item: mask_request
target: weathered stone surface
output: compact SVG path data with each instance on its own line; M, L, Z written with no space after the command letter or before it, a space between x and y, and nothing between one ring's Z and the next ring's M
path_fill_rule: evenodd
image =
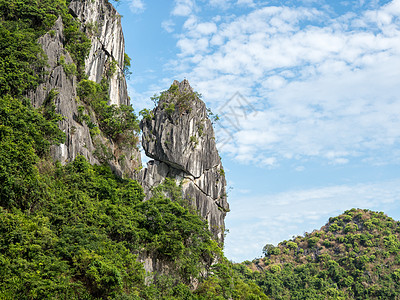
M64 47L63 23L60 17L52 29L52 34L46 34L38 40L48 57L48 75L42 84L33 92L28 95L35 107L41 107L53 89L58 92L54 99L57 112L65 117L60 123L60 127L66 134L66 140L64 144L52 148L52 156L63 163L74 160L77 155L83 155L93 164L100 163L96 151L96 145L102 144L109 148L113 157L108 162L116 174L138 178L149 196L151 188L163 182L166 177L172 177L182 184L184 195L208 222L211 231L222 244L224 233L224 218L229 208L226 198L225 188L226 183L222 166L215 144L214 132L204 103L196 97L187 81L174 82L173 89L160 100L157 108L153 111L154 117L149 120L144 120L141 125L143 132L143 147L148 155L154 159L136 176L135 169L141 164L139 152L133 148L122 148L102 135L91 137L89 127L83 122L78 122L78 106L84 105L77 97L77 79L75 75L67 75L60 63L60 57L64 56L65 65L73 63L72 58ZM80 1L71 1L70 9L82 22L82 28L91 38L92 45L86 62L85 69L89 79L99 83L114 61L116 62L116 71L110 80L110 104L129 104L125 79L123 73L124 43L119 15L106 0ZM143 262L147 272L167 273L174 267L153 253L139 253L139 260ZM85 107L89 114L90 107Z
M90 136L89 128L80 124L75 121L77 113L76 90L77 84L76 75L67 76L59 62L61 56L64 56L66 65L73 63L72 59L68 52L64 49L63 43L64 39L63 32L63 24L60 16L53 27L55 34L52 35L48 33L39 38L39 42L43 47L44 52L48 57L48 66L47 70L49 73L44 83L40 84L36 90L28 95L32 103L36 107L40 107L48 96L51 90L55 90L59 93L55 98L56 112L65 117L60 123L58 127L66 133L66 143L59 146L53 146L51 150L52 156L63 163L73 160L78 155L84 155L92 163L98 163L97 159L92 155L95 149Z
M44 35L38 40L48 58L47 76L44 81L35 91L31 92L28 96L35 107L41 107L53 89L58 93L54 99L57 113L61 114L64 118L59 125L66 134L66 140L64 144L52 147L51 153L54 158L62 163L74 160L77 155L83 155L93 164L99 163L98 149L103 145L108 148L110 155L106 160L116 174L133 177L137 168L141 164L139 151L133 147L122 147L103 135L98 135L92 138L88 126L84 123L77 122L78 106L85 106L77 97L76 89L78 83L75 75L67 75L60 63L60 57L64 57L65 64L73 64L71 57L64 47L63 23L61 17L56 22L51 32ZM127 96L126 83L121 70L124 54L124 45L122 31L117 13L111 5L103 1L72 2L71 6L82 13L87 11L96 12L90 19L93 23L103 24L101 33L96 39L92 38L92 44L91 53L98 53L100 57L106 57L103 65L96 59L86 59L90 62L94 61L97 66L93 68L93 64L86 68L88 77L99 82L109 66L105 65L114 59L114 56L108 55L108 51L113 54L118 62L116 74L111 78L110 87L110 97L113 103L118 105L130 103ZM110 30L106 30L107 24L112 24L112 33L119 33L112 39L102 35L110 35ZM99 41L103 41L107 50L99 50ZM90 115L90 106L85 108Z
M129 105L129 100L125 78L123 73L125 48L124 43L124 38L121 25L121 17L113 6L105 0L94 0L92 1L72 1L69 7L76 17L81 21L84 26L82 29L90 36L91 42L91 47L90 52L85 61L85 70L90 80L100 83L103 77L115 60L116 71L110 79L110 104L114 104L118 105L122 104Z
M168 273L175 270L173 262L168 262L158 257L156 253L151 252L147 251L141 251L138 256L138 260L143 263L144 268L146 271L145 284L150 284L156 279L158 275L163 275L170 274Z
M158 105L149 117L142 120L141 124L142 132L142 146L148 156L155 160L148 162L148 167L140 172L140 180L149 197L151 187L160 183L167 177L174 178L181 183L184 195L208 222L210 230L219 241L223 243L224 233L224 218L229 208L226 198L226 182L220 158L216 147L213 127L207 115L206 106L193 91L187 80L181 82L175 81L169 90L161 95Z
M196 178L201 176L204 170L208 170L220 164L220 158L216 150L214 134L211 122L208 118L205 103L198 99L186 79L181 83L175 81L173 86L179 86L178 96L168 93L160 99L159 104L154 111L154 119L146 121L142 127L143 133L143 145L146 155L157 160L163 161L175 168L183 170ZM176 109L172 112L167 109L173 105ZM182 97L185 99L178 99Z

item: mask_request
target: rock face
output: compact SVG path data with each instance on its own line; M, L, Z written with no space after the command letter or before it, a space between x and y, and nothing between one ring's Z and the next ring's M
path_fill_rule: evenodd
M71 57L64 47L65 39L63 34L64 28L61 16L50 32L41 37L38 42L42 45L44 51L48 58L47 76L35 91L31 92L28 96L35 107L39 107L44 104L53 91L57 93L54 98L57 113L65 117L58 126L66 133L66 140L64 144L52 147L51 152L53 158L63 163L74 160L77 155L84 155L92 164L99 163L99 149L107 149L108 156L106 161L117 174L133 177L137 167L141 165L139 150L131 147L123 149L110 139L103 135L92 136L86 122L78 122L79 106L83 106L76 94L78 84L76 76L72 74L67 75L60 61L63 56L65 66L74 63ZM122 104L129 105L125 78L122 70L124 63L124 40L120 20L120 16L112 6L105 0L98 0L94 1L71 1L70 9L76 17L82 21L82 29L91 39L91 49L85 63L85 72L89 79L99 83L112 63L117 70L109 80L109 93L110 103L118 106Z
M123 73L125 48L124 40L121 23L121 17L113 6L105 0L93 0L89 1L72 1L69 6L71 11L82 22L84 32L91 38L91 47L90 52L85 61L85 70L90 80L100 83L103 77L111 64L115 64L116 70L110 79L110 104L114 104L118 105L123 104L128 105L129 103L125 78Z
M54 158L64 163L72 160L79 154L84 155L92 163L97 163L98 161L92 154L95 149L90 135L89 128L80 124L75 121L78 109L76 98L77 79L75 75L68 76L64 71L63 67L59 63L61 56L65 57L65 64L72 64L73 61L70 55L64 48L63 44L64 40L63 29L64 29L61 17L59 17L52 29L56 34L47 33L38 40L48 58L48 65L47 70L49 74L44 82L33 92L29 96L34 106L38 107L42 106L50 94L50 90L55 90L58 94L54 99L57 113L61 114L64 118L59 125L61 130L66 133L66 139L65 144L52 147L51 151Z
M93 134L86 123L79 118L83 110L91 114L89 104L82 102L77 93L78 84L76 75L65 70L65 66L74 63L69 53L65 49L64 25L60 17L52 29L38 40L48 58L47 75L37 89L28 95L35 107L40 107L50 101L54 101L56 112L64 116L59 126L66 134L66 143L51 148L52 156L63 164L73 160L78 155L83 155L93 164L104 162L96 153L99 145L108 148L107 162L117 174L139 179L150 198L152 186L160 184L168 177L175 178L182 186L184 195L208 222L210 230L219 242L223 244L224 234L224 217L229 209L225 189L226 183L221 161L216 148L214 134L211 122L208 118L205 104L195 94L187 81L174 82L170 89L161 96L157 107L141 122L143 145L146 154L154 159L138 175L136 170L141 164L139 151L133 147L124 148L102 133ZM109 97L111 105L128 105L129 101L124 74L124 43L119 14L106 0L79 1L73 0L70 4L70 11L82 24L81 30L91 38L91 50L85 61L85 71L88 79L100 83L105 77L109 83ZM173 267L153 253L139 253L139 260L143 262L147 272L164 273ZM91 122L96 124L96 116L91 115ZM115 68L113 75L109 75L110 68Z
M167 177L175 178L182 186L184 195L208 222L211 231L218 241L223 242L224 234L224 218L229 208L226 198L226 181L220 158L216 147L213 127L207 115L206 106L193 91L186 79L181 82L175 81L169 90L161 94L157 107L146 117L141 121L142 137L142 145L146 155L154 159L148 163L147 168L141 171L139 175L143 186L148 195L152 186L159 184Z

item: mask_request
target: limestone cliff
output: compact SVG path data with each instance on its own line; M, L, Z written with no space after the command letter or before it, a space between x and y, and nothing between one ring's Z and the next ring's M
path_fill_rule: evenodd
M208 223L210 230L222 245L224 237L224 218L229 208L226 198L226 183L221 161L216 148L213 127L207 115L206 106L193 91L187 80L181 82L175 81L169 90L161 94L157 107L144 118L141 123L143 148L148 156L154 159L138 175L136 171L141 164L139 151L135 145L128 147L118 143L118 139L112 138L101 132L94 132L93 127L100 128L98 118L89 102L83 100L83 96L78 92L81 82L88 81L102 84L107 81L109 104L117 107L130 104L123 70L124 66L124 42L119 13L105 0L75 1L70 2L70 12L81 24L80 30L90 38L91 47L88 55L85 59L84 76L80 73L80 84L76 72L71 72L68 68L74 65L73 59L66 49L66 38L63 20L59 18L51 30L38 40L48 58L47 75L37 89L28 95L35 107L40 107L50 101L54 101L56 112L64 117L59 126L66 134L66 143L52 147L52 155L55 159L64 163L74 160L77 155L83 155L93 164L107 162L117 174L139 179L149 198L152 187L161 183L168 177L174 178L181 184L184 195ZM146 271L163 273L170 268L167 262L152 253L139 253L139 260L144 263ZM99 156L99 149L106 152ZM83 113L87 120L82 121Z
M148 156L154 159L148 163L148 167L140 172L140 180L147 193L151 195L151 187L161 183L167 176L176 179L181 185L185 196L206 220L213 235L222 243L224 238L224 218L229 208L226 197L226 181L220 158L216 146L213 128L210 120L207 115L207 110L203 101L195 94L186 79L181 82L175 81L169 90L161 94L157 107L141 121L142 137L142 146Z
M65 47L64 25L61 16L56 22L53 28L38 40L48 58L47 76L37 89L28 95L35 107L41 106L56 91L54 99L57 113L61 114L64 118L60 123L60 127L66 134L66 143L52 148L52 156L63 163L71 161L78 155L83 155L92 163L107 162L118 175L133 176L137 167L141 165L139 151L134 147L122 147L112 139L103 134L92 135L86 122L78 121L83 109L90 117L93 124L98 125L93 112L89 106L82 102L77 95L78 84L76 74L65 72L65 66L71 66L74 62ZM109 2L105 0L98 0L94 1L71 1L70 6L70 11L81 23L81 30L91 39L91 46L89 54L85 60L85 72L88 79L98 83L105 77L108 82L109 104L120 105L128 105L129 101L123 69L124 63L124 40L121 27L120 16ZM116 70L106 78L106 74L112 67Z
M129 103L125 78L123 73L125 46L121 23L121 17L113 6L105 0L94 0L92 1L72 1L69 6L73 14L80 20L83 25L82 29L91 38L91 48L88 56L85 61L85 70L89 80L99 83L105 75L110 65L115 62L116 70L110 79L110 88L109 92L110 98L110 104L114 104L118 105L123 104L128 105Z

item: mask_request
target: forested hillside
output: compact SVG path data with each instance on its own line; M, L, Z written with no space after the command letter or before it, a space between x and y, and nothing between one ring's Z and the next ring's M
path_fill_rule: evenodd
M18 99L5 96L0 100L0 176L2 184L0 188L0 279L2 283L0 290L0 299L115 299L159 299L163 298L200 299L214 299L218 296L238 298L242 295L262 294L257 286L246 284L234 275L231 266L223 256L216 242L212 239L206 222L199 217L182 197L181 189L170 179L154 189L154 195L149 201L143 201L144 196L142 188L136 181L115 176L108 166L92 166L82 156L65 166L53 162L46 154L52 141L62 139L62 133L57 129L55 121L47 120L40 111L33 109L28 103L24 104ZM137 261L138 253L155 252L169 264L170 268L168 272L145 284L146 275L142 264ZM193 280L200 282L198 290L193 292ZM210 261L221 262L206 270ZM206 280L206 275L211 272L215 273Z
M274 299L398 299L400 295L400 222L394 220L381 212L373 212L368 210L352 209L339 216L330 218L328 223L319 230L281 242L278 246L268 245L264 247L265 258L248 261L236 266L244 278L255 281L261 287L265 294Z
M174 180L166 179L163 184L153 187L151 200L145 201L143 190L136 180L116 176L107 165L92 165L81 155L64 166L50 157L50 147L65 142L65 134L57 127L63 116L57 114L54 101L57 91L51 91L41 107L34 108L27 95L41 83L46 75L47 58L37 40L45 33L56 34L50 30L60 15L64 26L64 46L74 60L70 65L60 61L65 73L80 80L78 97L101 110L90 129L103 131L108 138L120 141L120 135L138 135L138 120L132 109L119 110L114 106L106 106L107 98L97 84L88 80L84 72L84 59L90 47L90 40L80 29L79 21L71 14L65 1L0 0L0 283L0 299L201 299L265 297L255 284L247 284L236 276L210 232L206 223L183 197L181 190ZM150 253L163 262L164 270L159 274L146 274L143 264L138 260L138 255ZM90 123L91 119L87 117L82 122Z

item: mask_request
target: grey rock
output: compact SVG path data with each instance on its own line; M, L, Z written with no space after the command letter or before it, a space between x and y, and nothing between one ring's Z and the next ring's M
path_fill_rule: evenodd
M71 161L78 155L83 155L92 163L98 163L97 159L92 155L95 149L90 135L89 128L75 121L78 110L77 108L76 95L77 80L75 75L68 76L64 71L62 66L59 63L61 56L64 56L66 64L74 63L70 55L64 48L63 43L64 39L63 32L63 24L60 16L52 29L56 33L52 35L48 33L39 38L38 42L42 45L44 51L48 58L48 65L47 70L49 74L42 84L39 85L36 90L29 93L28 96L35 107L40 107L48 96L51 90L55 89L58 93L54 100L56 107L56 112L65 118L59 124L60 129L66 133L66 139L65 143L51 148L51 154L57 160L63 163Z
M85 70L89 80L99 83L114 61L116 62L116 70L110 79L110 88L109 92L110 98L110 104L114 104L118 105L122 104L129 105L129 100L126 82L123 72L125 47L121 23L121 17L113 6L105 0L81 1L74 0L70 3L69 8L74 14L83 24L82 30L90 37L92 45L88 56L85 61Z
M84 123L77 122L78 106L85 106L85 113L94 115L90 108L83 103L79 102L76 91L78 83L75 75L67 75L59 62L62 55L66 64L72 64L73 60L64 47L63 23L60 16L52 27L51 34L47 33L38 40L48 58L48 66L46 70L48 74L42 83L36 89L27 95L35 107L40 107L54 88L58 93L54 100L56 107L56 112L64 117L58 126L67 134L65 143L51 148L52 157L64 164L75 159L77 155L84 155L91 164L98 164L101 157L98 153L102 144L109 152L106 161L117 175L133 177L141 163L139 150L133 147L123 147L115 143L110 139L101 134L92 138L88 126ZM87 59L86 71L89 78L95 79L99 82L106 71L107 63L114 60L114 56L107 54L109 50L115 56L118 63L116 72L110 81L110 98L113 105L129 104L129 99L127 95L126 82L121 69L124 55L124 44L119 16L113 7L105 1L93 1L78 2L71 2L71 7L82 12L88 11L96 13L89 19L103 25L98 37L92 39L92 45L90 53L98 52L99 57L107 57L101 65L101 60ZM106 30L107 24L112 24L112 33L116 37L111 39L103 35L107 35L111 32ZM106 45L105 50L99 50L99 41L103 41ZM97 65L94 69L90 61ZM95 17L100 19L96 21ZM115 43L115 46L109 43Z
M205 103L199 99L190 86L186 79L181 82L175 81L169 90L161 94L157 107L153 110L151 118L144 118L141 123L142 135L142 145L146 155L155 160L148 162L148 166L139 173L139 180L142 184L149 198L151 194L151 187L160 184L167 176L176 179L182 186L184 195L198 211L202 217L208 221L209 228L217 240L223 243L225 226L224 219L229 207L226 198L226 182L220 158L216 146L212 124L207 115Z
M146 272L145 284L150 285L157 277L157 276L162 274L165 275L175 270L174 262L168 262L163 259L158 257L156 253L147 251L141 251L138 256L138 260L143 263L144 268Z
M198 99L186 79L179 84L176 80L173 85L178 86L177 93L177 97L168 92L160 100L158 105L154 111L154 119L145 121L142 126L143 134L142 144L147 156L162 161L195 177L200 177L204 170L208 170L220 164L220 159L216 148L213 130L211 122L208 118L205 103ZM172 107L175 107L172 112Z
M219 242L223 244L224 232L224 218L229 208L226 198L226 183L221 161L216 148L214 134L211 122L208 118L205 104L196 96L186 80L179 82L175 81L173 90L165 94L153 112L154 118L142 121L143 139L142 145L147 155L154 159L137 175L136 170L141 164L139 151L134 148L123 148L101 134L92 138L88 126L77 121L78 106L83 105L77 96L77 79L75 75L67 75L59 62L62 55L66 64L73 64L72 58L64 47L63 23L60 17L52 29L52 34L48 33L38 40L48 58L47 75L43 83L28 95L35 107L40 107L54 88L58 93L54 99L57 113L65 117L58 126L66 133L66 140L64 144L52 147L51 152L54 158L64 164L75 159L76 155L83 155L93 164L100 163L100 158L96 154L96 145L105 145L110 151L112 158L107 158L107 162L116 174L139 179L149 198L151 194L151 188L163 182L166 177L172 177L182 184L183 194L199 212L202 217L208 222L210 230ZM85 70L89 79L99 83L114 61L116 62L116 71L110 80L110 104L129 104L125 79L123 73L124 43L119 14L106 0L81 1L73 0L70 4L70 9L82 23L82 29L90 36L92 44L89 55L86 59ZM174 267L153 253L139 253L139 261L143 262L147 272L169 273ZM85 106L85 112L91 114L90 107Z

